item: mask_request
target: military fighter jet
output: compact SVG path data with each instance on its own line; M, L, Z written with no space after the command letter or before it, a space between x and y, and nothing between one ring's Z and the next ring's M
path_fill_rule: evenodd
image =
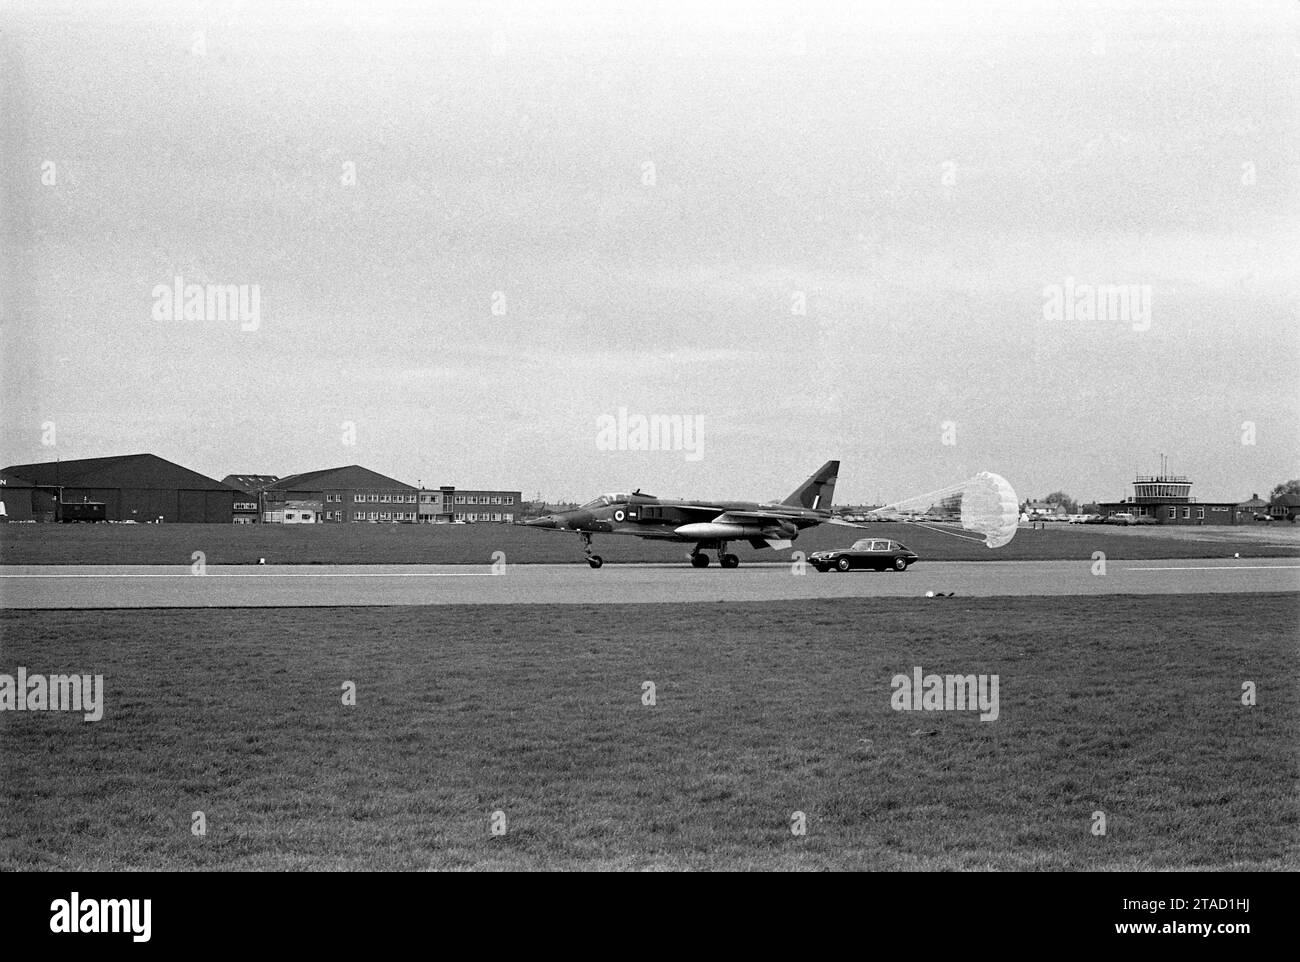
M550 515L527 522L528 526L577 532L582 541L590 567L599 569L604 561L591 550L592 535L598 533L695 543L689 559L694 566L702 569L710 564L706 550L715 550L721 568L736 568L739 564L739 556L726 552L729 540L747 540L755 548L789 549L800 530L830 521L832 498L840 462L830 460L785 499L772 503L664 500L642 492L605 494L574 510Z

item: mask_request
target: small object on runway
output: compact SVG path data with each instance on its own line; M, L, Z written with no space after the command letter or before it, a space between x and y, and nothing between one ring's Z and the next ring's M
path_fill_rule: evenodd
M938 735L938 730L927 730L917 729L911 733L911 737L926 736Z
M259 558L258 564L260 565L264 565L265 563L265 558Z

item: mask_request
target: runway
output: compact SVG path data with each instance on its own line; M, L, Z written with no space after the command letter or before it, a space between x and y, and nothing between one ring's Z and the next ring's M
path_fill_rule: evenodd
M504 565L497 573L487 566L450 565L264 566L209 566L202 575L185 566L9 566L0 571L0 609L452 605L475 604L595 604L766 601L843 598L925 596L927 591L953 593L957 597L1268 592L1300 592L1300 565L1295 558L1108 562L1104 575L1095 573L1093 561L923 562L906 572L861 572L822 574L807 566L800 575L789 563L698 570L681 565L609 565L595 571L584 565Z

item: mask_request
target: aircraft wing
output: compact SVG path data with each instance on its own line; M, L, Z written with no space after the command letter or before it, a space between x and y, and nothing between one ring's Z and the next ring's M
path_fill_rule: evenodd
M763 522L779 523L791 520L791 515L777 512L747 511L727 511L713 518L714 523L730 523Z

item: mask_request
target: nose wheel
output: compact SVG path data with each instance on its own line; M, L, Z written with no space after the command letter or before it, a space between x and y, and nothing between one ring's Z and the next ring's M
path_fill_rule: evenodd
M580 530L579 535L584 547L584 552L587 562L592 569L599 569L603 564L603 560L600 556L593 553L591 547L591 537L590 533Z

